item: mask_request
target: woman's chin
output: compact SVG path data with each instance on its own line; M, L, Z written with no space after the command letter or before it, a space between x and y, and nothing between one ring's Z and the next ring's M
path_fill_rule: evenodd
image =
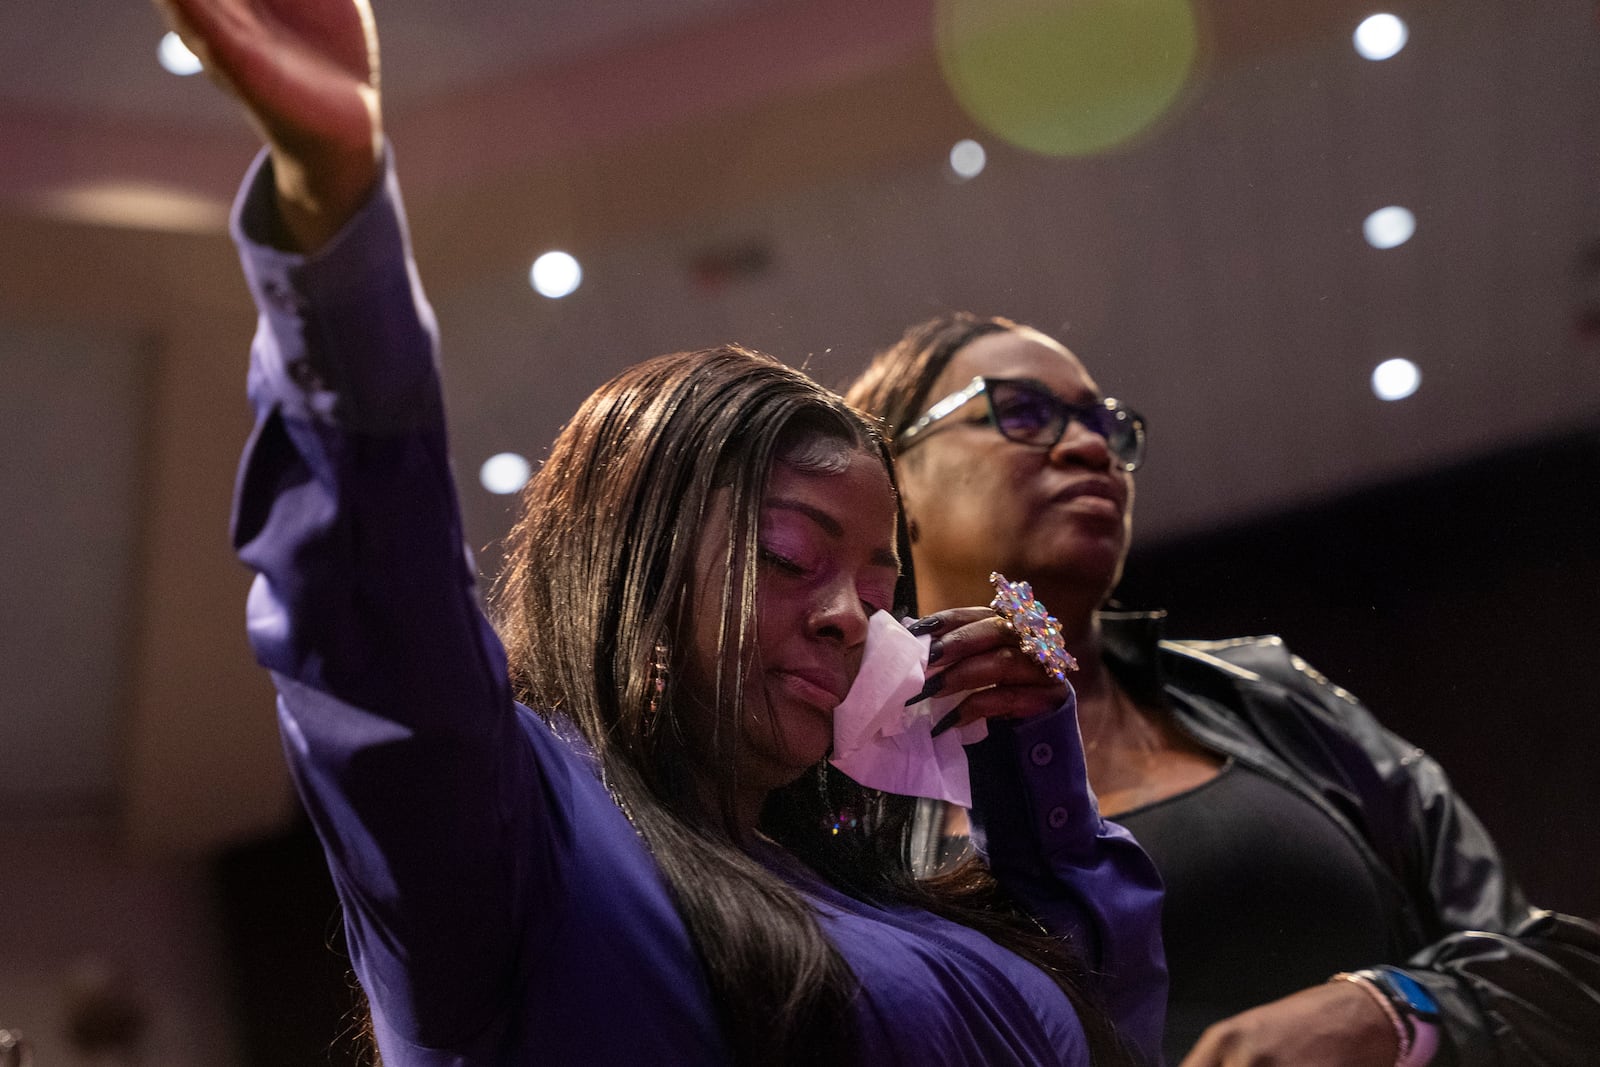
M1066 583L1079 588L1114 586L1120 576L1126 556L1126 538L1116 529L1063 531L1064 536L1055 537L1023 556L1016 573L1005 572L1008 578L1028 581L1037 587Z

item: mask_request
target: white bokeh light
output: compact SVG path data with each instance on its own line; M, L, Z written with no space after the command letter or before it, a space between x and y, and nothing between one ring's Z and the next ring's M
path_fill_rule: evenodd
M952 171L956 176L964 180L973 178L982 172L986 164L986 151L980 143L971 139L963 139L953 146L949 155L949 164Z
M530 274L531 285L540 294L552 299L562 298L574 292L581 285L582 275L581 266L573 256L563 251L550 251L541 255L534 261Z
M490 492L502 495L512 494L520 491L530 478L532 471L531 465L525 457L511 452L502 452L491 457L484 462L480 470L480 483Z
M1391 249L1403 244L1413 236L1416 228L1415 216L1406 208L1399 206L1388 206L1374 211L1364 220L1363 231L1366 241L1375 249Z
M1403 358L1393 358L1380 363L1373 371L1371 381L1374 394L1384 401L1396 401L1410 396L1417 391L1421 380L1420 370L1415 363Z
M168 31L162 38L158 47L158 59L163 68L174 75L187 76L198 73L203 69L201 61L184 43L175 32Z
M1354 48L1364 58L1375 61L1387 60L1402 50L1408 40L1408 29L1404 21L1392 14L1379 12L1362 21L1353 34Z

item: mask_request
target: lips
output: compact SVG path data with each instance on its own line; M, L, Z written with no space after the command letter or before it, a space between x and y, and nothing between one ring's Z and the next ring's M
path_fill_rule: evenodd
M840 675L818 668L785 668L772 670L772 675L794 696L803 703L831 712L842 702L849 687Z
M1075 501L1106 501L1113 505L1116 511L1120 514L1125 505L1124 495L1116 484L1108 479L1090 478L1076 481L1059 490L1050 497L1051 503L1065 503Z

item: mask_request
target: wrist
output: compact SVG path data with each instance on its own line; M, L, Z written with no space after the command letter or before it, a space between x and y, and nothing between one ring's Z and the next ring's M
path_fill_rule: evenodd
M1403 971L1388 966L1335 974L1329 981L1346 981L1362 989L1384 1013L1394 1031L1398 1046L1395 1067L1426 1067L1433 1059L1439 1044L1439 1015L1437 1002L1427 990Z
M382 174L382 149L380 141L371 152L328 153L313 162L300 155L292 155L276 146L272 148L273 180L281 243L296 251L313 254L331 239L370 197Z

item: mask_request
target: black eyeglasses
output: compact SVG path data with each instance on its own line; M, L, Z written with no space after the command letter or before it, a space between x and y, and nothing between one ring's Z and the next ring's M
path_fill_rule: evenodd
M1142 417L1113 398L1103 398L1084 404L1068 403L1034 380L987 378L975 377L965 388L939 401L895 439L896 450L902 453L930 429L982 393L988 404L988 420L1005 439L1032 447L1051 448L1059 442L1070 422L1076 421L1103 439L1122 469L1132 472L1142 463L1146 442L1146 426Z

